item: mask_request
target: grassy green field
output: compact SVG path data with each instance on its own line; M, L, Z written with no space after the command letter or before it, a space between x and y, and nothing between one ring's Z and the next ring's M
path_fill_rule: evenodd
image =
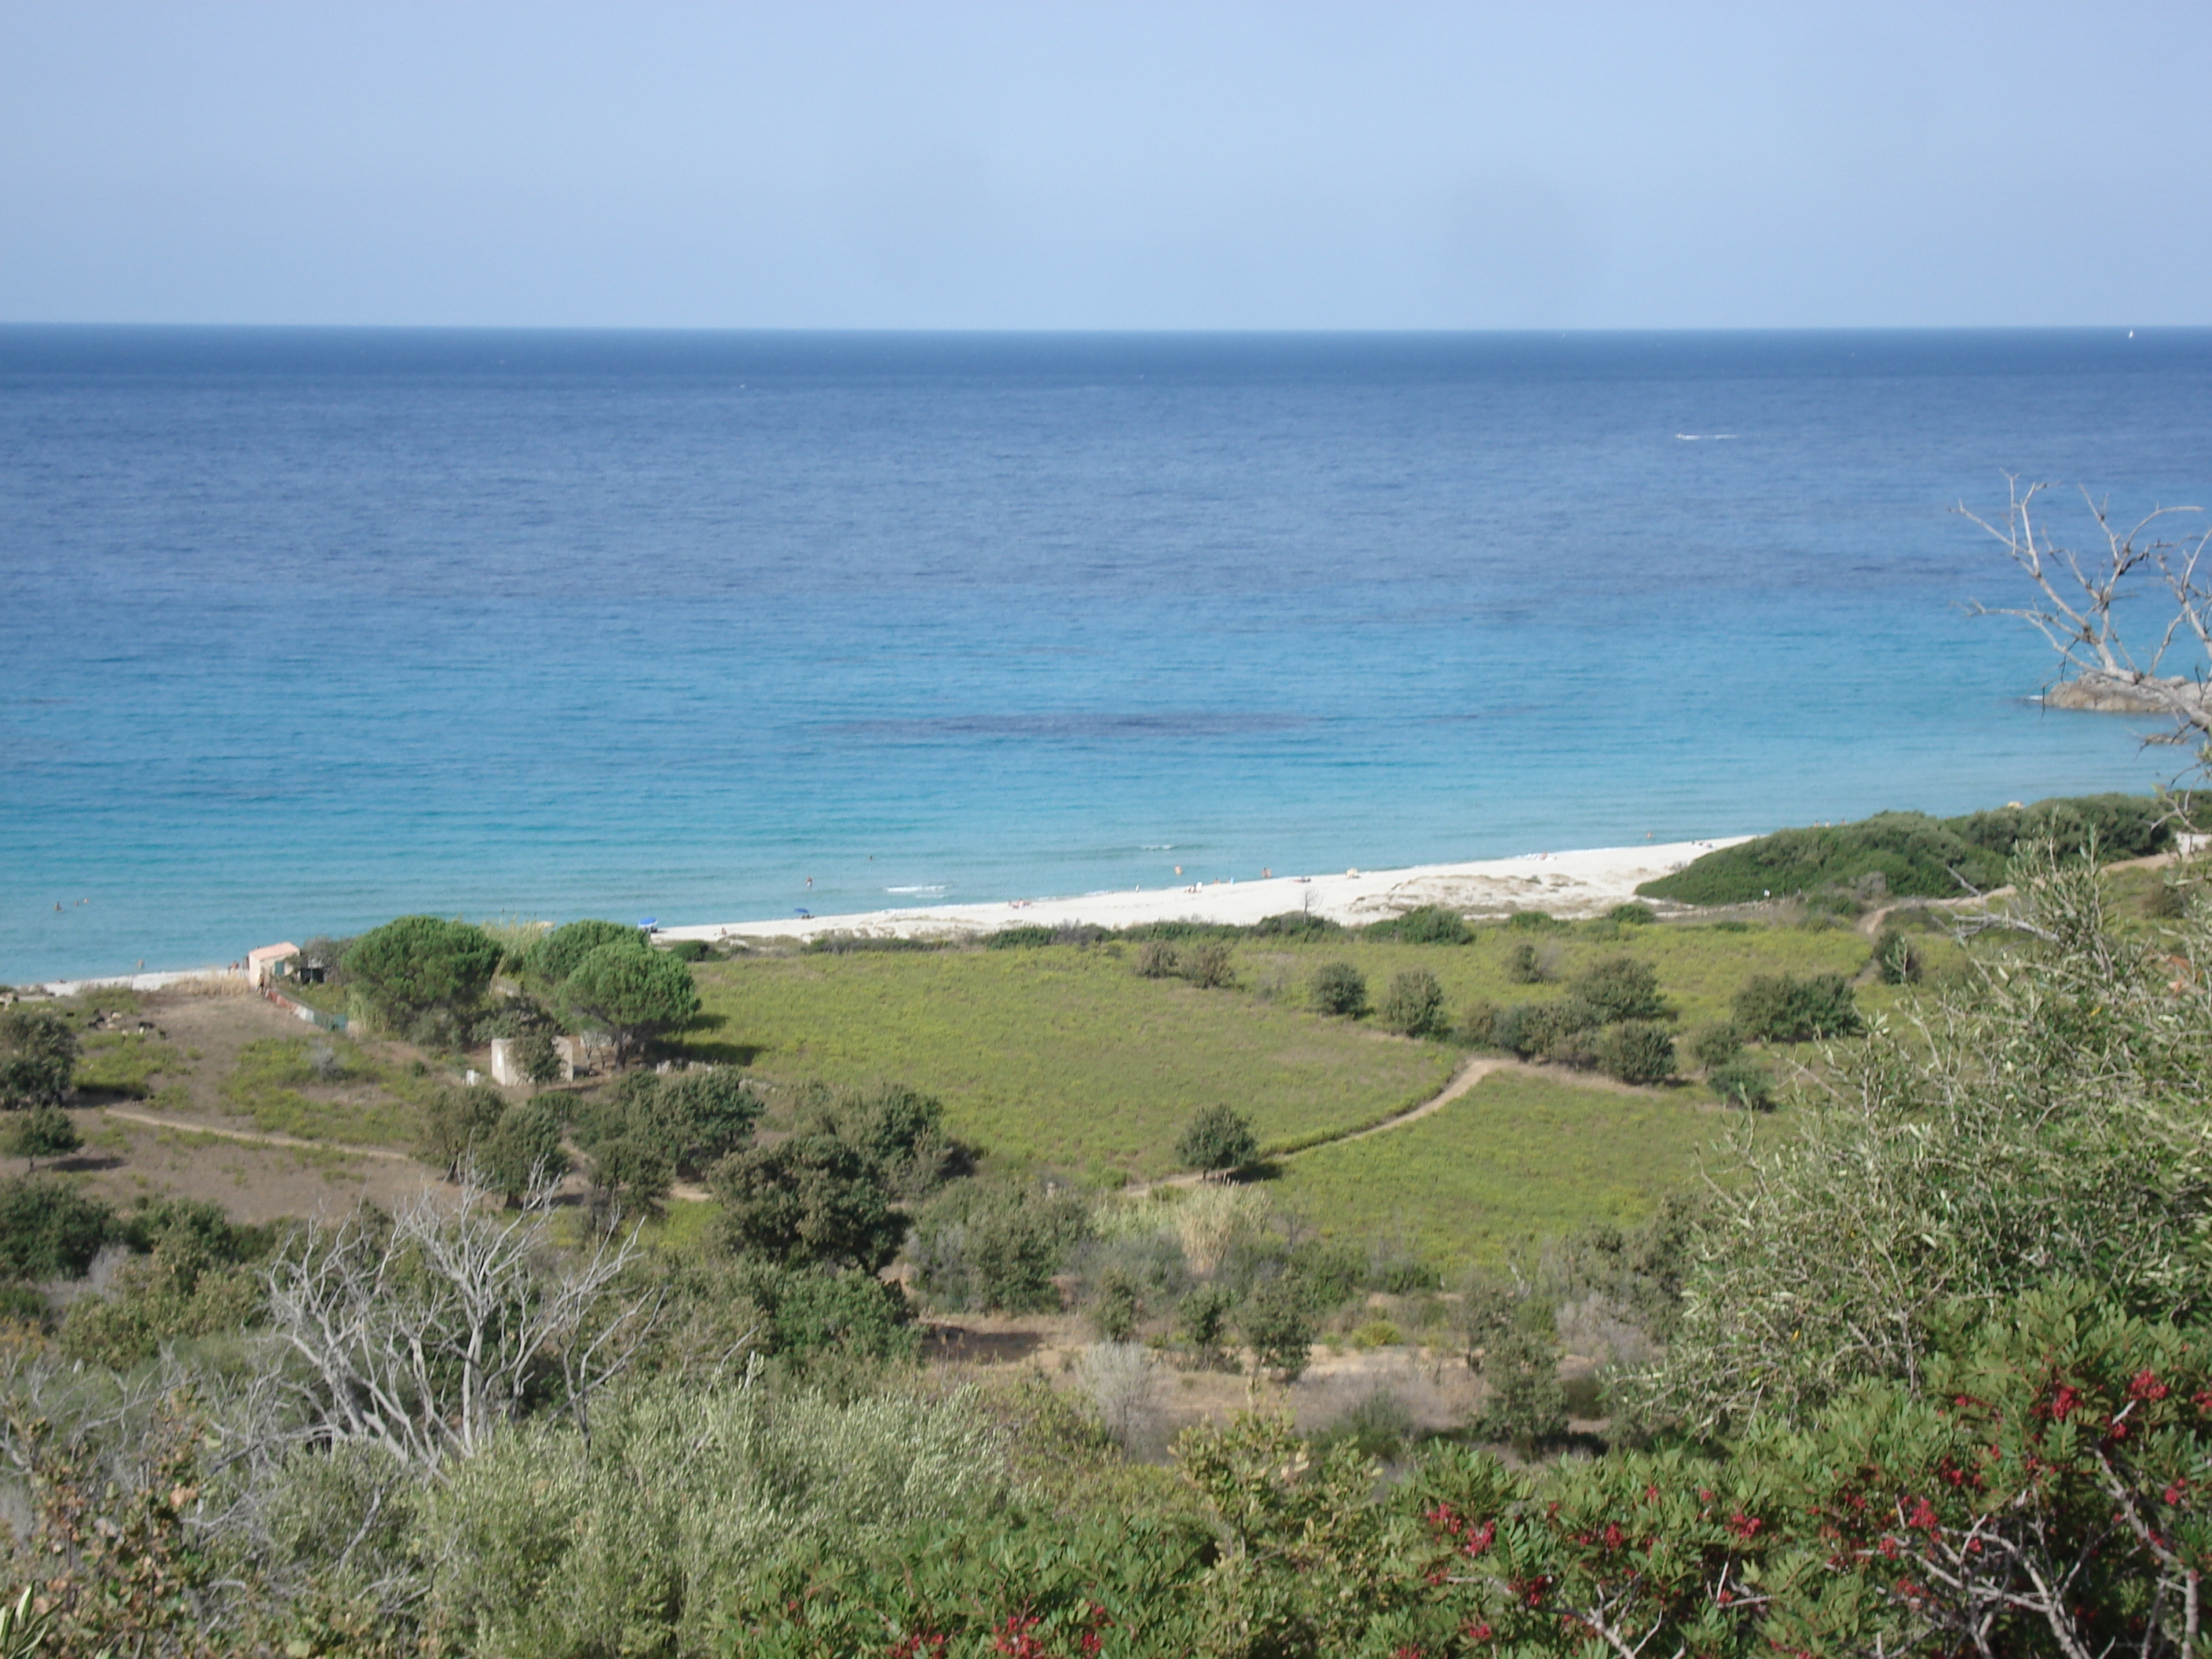
M1152 1176L1173 1169L1173 1142L1199 1109L1223 1103L1249 1114L1268 1146L1365 1126L1426 1097L1443 1083L1459 1056L1440 1045L1407 1042L1244 994L1138 978L1120 948L1051 948L911 954L811 955L703 965L696 973L705 1008L724 1023L690 1041L704 1057L741 1060L769 1081L903 1082L943 1097L952 1132L994 1155L1069 1170Z
M78 1088L89 1091L143 1099L152 1093L151 1079L163 1074L180 1075L191 1068L180 1052L161 1038L149 1034L97 1032L85 1036L75 1077Z
M1687 1091L1657 1096L1613 1092L1521 1073L1493 1074L1426 1119L1397 1130L1340 1145L1319 1147L1283 1161L1273 1189L1281 1203L1341 1243L1392 1240L1446 1270L1471 1261L1498 1261L1524 1241L1568 1232L1590 1223L1630 1224L1648 1215L1665 1194L1691 1183L1704 1155L1717 1168L1726 1158L1725 1138L1738 1115L1704 1106Z
M1870 941L1846 928L1753 927L1741 932L1698 925L1596 927L1584 924L1540 933L1486 927L1465 945L1410 945L1349 939L1291 944L1245 940L1236 950L1242 981L1263 989L1274 981L1286 997L1301 996L1315 969L1325 962L1349 961L1366 976L1371 994L1378 998L1395 973L1424 968L1436 975L1444 990L1446 1012L1455 1018L1468 1002L1480 998L1498 1004L1542 1000L1565 994L1566 980L1599 961L1626 955L1652 965L1662 993L1679 1010L1685 1031L1726 1018L1733 994L1753 975L1856 973L1869 960ZM1509 954L1522 943L1533 943L1553 976L1541 984L1516 984L1505 971ZM1869 986L1860 988L1861 1005L1870 1012L1893 1001L1897 994L1887 987Z
M314 1037L262 1038L244 1046L234 1073L222 1082L218 1093L227 1107L250 1120L259 1131L348 1144L404 1147L411 1144L420 1131L420 1106L404 1097L399 1078L342 1036L325 1034ZM314 1063L318 1053L328 1057L324 1066Z

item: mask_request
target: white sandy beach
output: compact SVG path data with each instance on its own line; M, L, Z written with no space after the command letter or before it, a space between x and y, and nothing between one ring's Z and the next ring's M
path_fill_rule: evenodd
M1282 877L1252 881L1097 892L1079 896L888 909L862 913L661 927L663 940L750 939L804 941L829 933L955 939L978 936L1014 925L1128 927L1150 921L1187 921L1249 925L1269 915L1302 909L1346 924L1372 923L1425 904L1440 904L1475 918L1535 908L1565 918L1593 916L1634 898L1636 885L1682 867L1705 852L1753 838L1739 836L1677 842L1530 854L1500 860ZM202 969L48 981L36 988L58 997L101 986L155 991L181 981L229 977L238 970L216 964Z
M1127 927L1157 921L1189 921L1249 925L1269 915L1303 909L1347 925L1372 922L1433 903L1475 916L1536 908L1563 917L1590 916L1633 899L1636 885L1680 868L1705 852L1752 838L1729 836L1688 842L1521 855L1514 858L1375 871L1356 870L1239 882L1097 892L990 903L951 904L777 920L662 927L664 939L810 939L827 933L953 938L984 934L1013 925Z

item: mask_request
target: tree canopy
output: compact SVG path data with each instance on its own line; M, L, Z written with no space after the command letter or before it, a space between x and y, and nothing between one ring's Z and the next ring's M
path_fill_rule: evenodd
M70 1093L79 1050L78 1036L66 1018L55 1010L15 1007L0 1011L0 1106L9 1108L59 1104Z
M468 923L424 915L402 917L364 934L346 951L343 969L382 1015L401 1025L438 1011L463 1015L480 1004L501 959L501 945L480 928Z
M603 920L582 920L557 927L532 942L523 952L520 966L525 974L549 987L557 987L572 975L586 957L605 945L626 945L643 951L652 948L644 933L637 927Z
M1176 1144L1176 1158L1186 1167L1212 1174L1223 1173L1247 1167L1258 1158L1260 1145L1249 1118L1225 1104L1218 1104L1201 1110L1191 1121Z
M559 988L562 1001L578 1015L605 1025L625 1050L643 1037L682 1026L696 1014L701 1003L688 965L669 954L635 945L609 942L599 945L586 954Z
M879 1272L896 1253L908 1231L905 1217L893 1210L883 1176L866 1152L833 1133L816 1130L794 1135L773 1147L747 1147L724 1159L713 1171L712 1187L722 1205L724 1238L732 1249L790 1266L852 1267L870 1273Z

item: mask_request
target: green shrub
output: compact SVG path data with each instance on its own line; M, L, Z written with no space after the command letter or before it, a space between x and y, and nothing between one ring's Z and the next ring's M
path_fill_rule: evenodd
M1564 1040L1589 1030L1601 1024L1595 1009L1572 994L1546 1003L1512 1005L1500 1014L1496 1031L1497 1046L1525 1058L1548 1054Z
M1412 969L1394 975L1378 1010L1378 1020L1387 1029L1408 1036L1423 1036L1436 1034L1443 1021L1443 990L1433 974L1425 969Z
M82 1277L114 1226L114 1213L106 1205L84 1196L71 1184L35 1176L0 1181L0 1279L28 1280Z
M1572 993L1595 1012L1597 1024L1609 1024L1627 1020L1651 1020L1667 1018L1671 1012L1658 991L1656 971L1650 964L1622 956L1595 963L1577 976L1572 985Z
M1674 1075L1677 1065L1674 1042L1671 1031L1662 1024L1633 1019L1605 1028L1597 1039L1596 1057L1599 1067L1622 1083L1642 1085L1657 1084Z
M60 1104L69 1096L80 1051L79 1038L67 1019L58 1010L17 1007L0 1009L0 1108Z
M2142 909L2147 917L2158 920L2177 920L2187 915L2188 888L2186 884L2169 880L2161 880L2152 887L2145 896Z
M722 1243L732 1252L793 1267L851 1267L878 1273L897 1252L908 1230L907 1218L894 1210L885 1176L866 1151L823 1127L811 1127L770 1147L750 1146L732 1152L713 1168L709 1182L723 1209L718 1221Z
M1765 1042L1790 1042L1854 1035L1863 1028L1846 977L1835 974L1814 975L1802 979L1786 975L1753 977L1735 994L1733 1006L1736 1021L1749 1036Z
M1309 1364L1311 1347L1318 1334L1318 1322L1299 1286L1285 1277L1260 1286L1246 1301L1239 1313L1239 1326L1245 1344L1253 1350L1256 1369L1273 1372L1285 1382L1295 1382Z
M422 1108L421 1131L415 1152L423 1163L441 1170L447 1180L457 1179L468 1162L488 1155L489 1139L507 1109L507 1100L499 1091L487 1085L471 1088L444 1087L433 1093Z
M1732 1021L1722 1021L1702 1029L1692 1038L1691 1054L1701 1067L1710 1070L1727 1064L1741 1054L1744 1036Z
M1524 1456L1565 1433L1567 1415L1565 1396L1557 1374L1556 1347L1551 1335L1516 1328L1494 1336L1485 1351L1481 1373L1488 1392L1477 1425L1485 1436L1510 1443Z
M1177 1142L1176 1155L1182 1166L1207 1173L1226 1173L1250 1166L1259 1157L1259 1143L1250 1119L1224 1103L1203 1109L1188 1125Z
M468 1161L487 1191L502 1194L510 1204L518 1202L537 1184L558 1179L569 1167L569 1158L562 1144L568 1104L562 1097L550 1095L505 1108L488 1133L473 1144Z
M1231 951L1227 945L1216 941L1206 941L1186 945L1180 951L1176 971L1187 981L1200 988L1226 988L1234 985L1236 977Z
M1489 1048L1496 1046L1498 1021L1501 1012L1498 1005L1486 999L1475 999L1463 1007L1453 1025L1452 1035L1456 1041L1469 1047Z
M830 1354L848 1360L909 1363L917 1358L921 1334L906 1297L897 1285L858 1270L794 1269L754 1260L739 1265L735 1282L766 1322L764 1349L786 1359L810 1360Z
M1407 1449L1414 1438L1416 1425L1410 1409L1395 1391L1379 1387L1357 1399L1340 1417L1311 1437L1317 1450L1340 1445L1347 1446L1364 1459L1377 1462L1393 1461Z
M1439 905L1422 905L1389 920L1372 924L1364 931L1368 938L1410 944L1467 945L1474 937L1473 931L1457 912Z
M1321 1013L1357 1018L1367 1012L1368 998L1365 979L1352 963L1340 962L1325 964L1316 970L1312 981L1312 996L1315 1007Z
M973 1180L955 1183L916 1218L909 1255L915 1265L915 1285L935 1305L951 1310L1027 1312L1058 1310L1061 1299L1054 1279L1089 1231L1088 1210L1071 1192L1048 1190L1040 1182L1011 1180Z
M969 1151L945 1132L943 1103L935 1097L898 1083L884 1083L860 1088L835 1088L816 1082L800 1091L793 1115L799 1132L828 1133L860 1151L885 1189L894 1199L910 1201L927 1198L972 1164Z
M886 934L862 934L837 929L813 936L800 945L800 953L806 955L903 954L935 952L950 948L950 941L942 938L925 938Z
M1567 924L1540 910L1522 910L1513 912L1508 918L1505 925L1510 931L1541 933L1563 931Z
M694 1178L748 1140L761 1111L761 1103L736 1066L708 1065L658 1078L649 1073L632 1073L638 1082L625 1114L628 1131L659 1147L678 1173Z
M1115 1271L1103 1277L1086 1309L1097 1339L1107 1343L1126 1343L1133 1340L1142 1311L1138 1287L1129 1278Z
M1771 1109L1774 1099L1773 1078L1766 1068L1749 1058L1739 1055L1710 1068L1705 1079L1707 1086L1723 1099L1746 1110L1762 1111Z
M1895 985L1918 983L1923 974L1923 961L1912 939L1900 928L1892 926L1884 927L1874 945L1871 959L1882 982Z
M1550 977L1535 943L1524 940L1514 945L1506 956L1505 969L1506 977L1514 983L1529 984L1542 983Z
M1130 942L1159 941L1179 943L1199 941L1233 942L1243 936L1244 930L1232 924L1180 921L1165 921L1138 924L1119 931L1113 936Z
M999 929L981 939L984 948L995 950L1037 948L1052 945L1055 941L1055 929L1039 924L1019 924Z
M1656 914L1650 906L1636 902L1629 902L1615 906L1607 912L1607 920L1622 927L1638 927L1654 925L1657 920Z
M0 1283L0 1323L10 1323L40 1328L46 1323L49 1310L46 1297L35 1287L28 1285Z
M1330 919L1307 912L1287 912L1261 919L1249 930L1249 936L1256 939L1275 939L1295 940L1320 938L1341 933L1344 930L1340 924Z
M122 1370L154 1357L164 1343L179 1339L222 1335L262 1322L266 1290L258 1273L234 1263L225 1263L197 1247L189 1233L179 1230L163 1238L150 1253L119 1266L104 1295L82 1298L71 1305L58 1334L63 1355L74 1361Z
M1134 959L1133 970L1138 976L1151 979L1161 979L1178 976L1180 970L1180 957L1176 945L1167 941L1152 939L1140 943Z
M690 964L714 959L714 952L711 945L703 940L685 939L673 941L659 947L678 960Z
M1188 1346L1194 1361L1203 1368L1217 1367L1226 1362L1225 1344L1236 1304L1234 1295L1224 1286L1203 1284L1190 1290L1176 1304L1176 1327L1178 1336Z
M663 1147L645 1136L619 1135L599 1141L589 1155L593 1218L604 1228L621 1217L658 1212L673 1183L675 1171L672 1160Z
M561 1077L561 1058L553 1036L549 1030L538 1030L526 1033L515 1040L514 1058L525 1078L534 1084L548 1084Z
M58 1106L42 1105L11 1115L6 1136L6 1150L11 1156L21 1158L34 1170L37 1159L64 1157L82 1147L82 1139L68 1113Z

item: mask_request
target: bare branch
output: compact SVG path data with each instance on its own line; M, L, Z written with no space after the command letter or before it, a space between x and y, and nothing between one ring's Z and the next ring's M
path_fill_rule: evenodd
M2212 529L2191 540L2157 539L2165 519L2203 510L2195 507L2156 507L2124 529L2114 526L2106 503L2081 494L2104 545L2100 554L2086 556L2051 541L2034 500L2048 484L2021 485L2017 475L2008 475L2008 499L2003 520L1993 522L1960 506L1953 509L2003 545L2007 556L2034 586L2038 602L2009 607L1969 604L1970 615L2012 617L2036 629L2060 660L2060 682L2046 691L2046 704L2162 714L2175 721L2175 732L2160 741L2201 743L2212 735L2212 588L2198 579ZM2147 657L2139 657L2123 635L2120 611L2142 593L2152 575L2166 590L2173 609ZM2165 660L2176 641L2185 633L2203 653L2193 676L2164 672Z

